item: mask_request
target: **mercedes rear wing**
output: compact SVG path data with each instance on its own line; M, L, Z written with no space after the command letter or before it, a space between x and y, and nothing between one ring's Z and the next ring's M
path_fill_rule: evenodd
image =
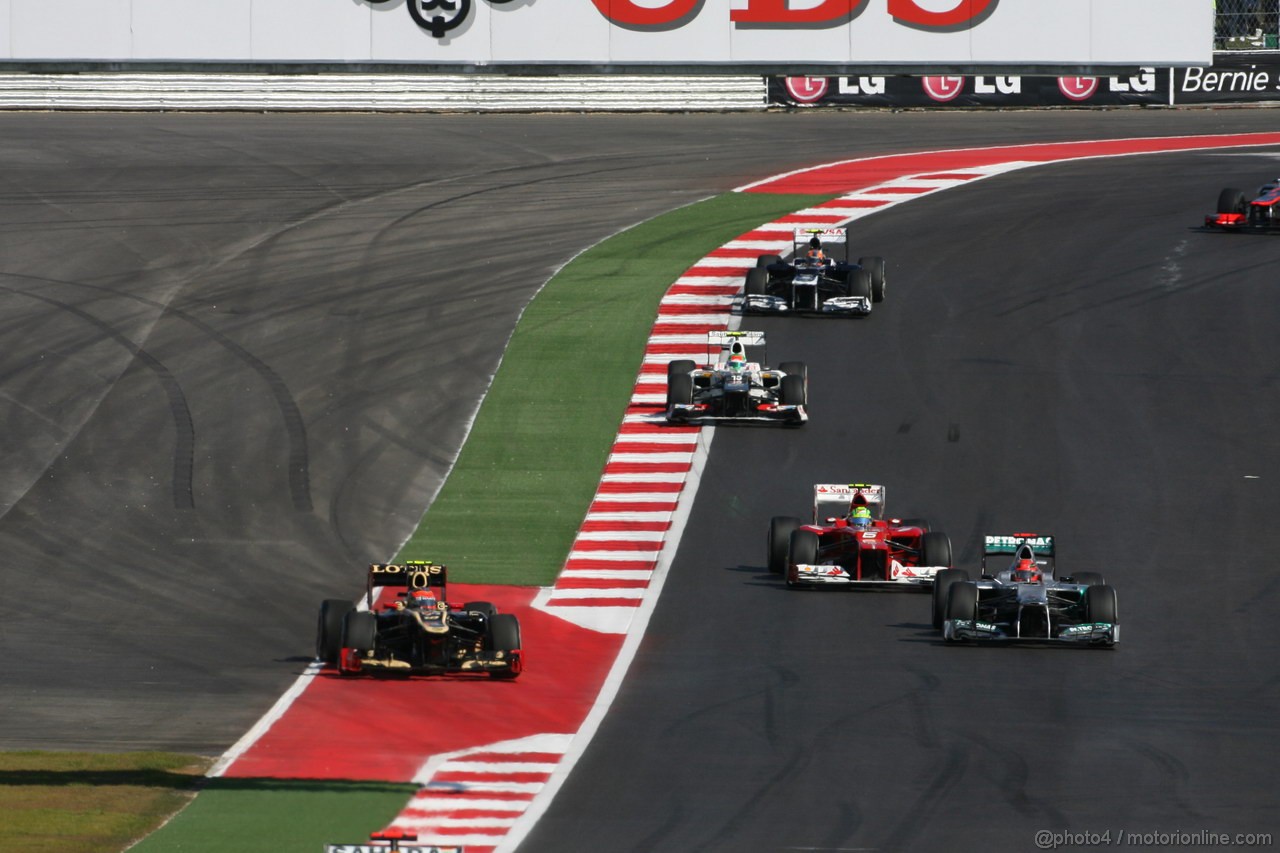
M1010 561L1026 548L1039 563L1054 568L1056 558L1055 537L1051 535L1024 532L1009 534L989 534L984 536L982 566L983 574L987 574L987 562L989 556L1008 556Z

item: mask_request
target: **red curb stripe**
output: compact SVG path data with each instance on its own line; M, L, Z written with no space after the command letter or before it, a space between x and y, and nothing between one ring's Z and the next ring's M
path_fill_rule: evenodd
M652 552L660 549L661 541L643 541L621 540L616 541L598 540L577 541L573 547L574 551L579 553L597 551L625 551Z
M654 334L705 333L709 331L720 330L726 328L729 313L725 312L725 320L717 321L705 321L678 323L656 323L653 328Z
M626 607L637 608L643 599L620 598L616 599L610 598L597 598L583 599L571 598L562 600L553 598L547 605L553 607Z
M943 172L941 173L925 174L912 176L916 179L923 180L970 180L984 177L984 174L979 172Z
M738 284L710 285L675 284L667 291L667 295L727 296L731 296L737 293L740 288Z
M701 431L699 427L668 425L664 423L637 421L631 422L624 422L620 430L620 434L641 434L652 433L697 435Z
M652 463L630 462L621 463L613 462L606 465L604 472L609 474L670 473L685 473L689 471L691 466L691 462Z
M658 453L681 452L691 452L696 449L698 442L694 435L686 442L671 443L662 442L617 441L612 448L611 453Z
M563 578L556 583L555 589L585 589L646 588L649 584L648 579L620 579L598 578Z
M603 560L590 558L574 557L566 560L565 569L580 570L652 570L656 563L656 559L640 560Z
M660 319L669 317L680 316L713 314L717 313L730 315L730 307L726 305L692 304L675 303L659 306L658 315Z
M685 272L685 276L700 276L712 278L742 278L756 264L752 263L732 266L708 265L695 265ZM735 284L734 293L738 289ZM752 250L757 255L761 253Z
M665 493L677 494L683 489L683 481L669 482L620 482L611 481L602 482L597 491L598 495L614 494Z
M554 764L559 762L563 757L563 753L547 752L489 752L482 752L468 753L455 760L472 762L519 763L539 763Z
M846 221L850 217L842 214L792 214L774 221L780 224L793 224L826 223L834 224Z
M495 783L499 782L512 783L544 783L550 778L551 772L506 772L499 774L486 773L473 771L455 771L443 768L431 778L431 784L466 783Z
M646 354L701 354L705 353L707 348L705 343L684 343L663 342L648 344L645 349Z
M431 798L445 798L458 801L461 806L468 807L470 800L495 800L530 803L535 795L527 792L501 791L435 790L428 788L421 789L414 794L414 799ZM416 807L430 815L431 811ZM506 814L519 814L513 811Z
M598 498L591 503L588 513L651 512L674 512L678 501L630 501L623 499Z
M670 522L654 521L600 521L593 520L584 522L579 532L666 532L670 527Z
M935 191L937 187L913 187L899 186L897 187L880 187L870 188L863 191L871 194L896 195L912 195L923 194Z

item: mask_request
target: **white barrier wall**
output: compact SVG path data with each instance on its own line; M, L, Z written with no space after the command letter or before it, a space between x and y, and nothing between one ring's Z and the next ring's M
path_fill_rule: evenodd
M1213 12L1210 0L0 0L0 60L29 62L112 61L373 62L475 65L658 65L755 66L1001 66L1206 65L1212 62Z

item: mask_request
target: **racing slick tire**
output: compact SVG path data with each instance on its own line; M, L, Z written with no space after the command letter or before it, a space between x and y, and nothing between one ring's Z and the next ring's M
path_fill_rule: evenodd
M886 291L885 264L883 257L874 256L859 258L858 264L866 270L871 276L871 292L872 302L884 302Z
M864 269L850 270L848 281L848 295L852 297L862 297L874 302L871 275Z
M781 401L783 405L791 405L802 406L807 405L807 387L804 378L799 375L789 374L783 378L781 385Z
M951 567L953 563L952 547L947 533L930 531L925 533L921 538L921 558L923 566L940 566Z
M491 619L498 614L497 607L490 602L484 601L475 601L473 602L465 602L462 607L462 611L482 613L485 617Z
M1085 594L1085 601L1086 617L1089 622L1118 624L1118 617L1117 598L1115 588L1105 585L1097 585L1087 587Z
M803 525L803 520L793 517L772 517L770 524L767 545L767 562L768 570L773 574L784 574L787 568L787 560L789 551L791 534Z
M772 265L781 263L781 256L776 254L763 254L758 256L756 264L756 268L760 269L768 267Z
M915 527L919 528L926 533L930 532L931 528L929 522L923 518L909 518L898 521L898 526L903 527Z
M784 578L788 586L796 586L791 579L789 570L791 564L816 564L819 545L819 538L817 534L811 531L799 529L791 533L788 549L787 565L784 569Z
M1071 576L1075 583L1084 586L1100 586L1105 584L1104 576L1100 573L1092 572L1078 572Z
M744 293L749 296L752 295L765 295L767 291L768 279L768 270L761 268L748 270L744 285Z
M692 403L694 386L692 377L687 374L675 374L668 377L667 404L668 409L678 404L687 404Z
M681 374L687 374L696 369L698 364L693 360L689 359L677 359L669 362L667 370L668 379L674 375Z
M520 627L516 616L512 614L498 614L490 618L486 643L490 650L511 651L521 651L521 640ZM493 678L510 680L518 677L520 673L520 668L512 670L491 670L490 674Z
M376 645L377 619L372 612L351 610L344 616L342 628L342 637L341 646L345 649L354 649L360 651L368 651L374 649ZM342 674L349 674L347 670L343 668L340 660L339 669Z
M1217 204L1217 213L1241 214L1246 212L1248 198L1244 191L1234 188L1226 188L1220 192Z
M792 361L787 362L783 362L778 366L778 370L787 375L798 375L802 377L807 385L807 366L805 362Z
M978 588L976 584L968 581L962 581L951 584L948 594L945 619L950 620L955 619L976 620L977 616Z
M952 585L958 582L966 582L970 580L967 570L950 568L939 571L935 576L932 591L932 624L935 629L941 629L946 616L949 591Z
M329 599L322 602L319 612L315 657L328 665L336 664L342 648L342 629L345 616L354 609L349 601L338 599Z

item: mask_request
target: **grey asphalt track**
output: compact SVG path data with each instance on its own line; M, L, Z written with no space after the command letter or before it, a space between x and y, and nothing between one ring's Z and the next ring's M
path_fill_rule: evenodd
M632 223L777 171L856 155L1022 141L1275 129L1275 113L1260 110L643 116L525 115L525 116L0 114L0 635L5 659L0 693L0 748L171 749L216 754L232 743L272 704L310 658L315 603L323 597L356 596L362 563L390 556L409 535L452 462L523 304L574 254ZM978 361L941 365L921 347L922 334L947 344L955 341L951 314L967 310L934 231L954 240L950 260L980 281L1044 253L1025 230L1042 214L1068 214L1057 198L1039 197L1013 221L929 218L926 231L887 248L912 247L939 275L927 299L905 270L883 316L849 330L882 335L899 313L899 334L868 354L898 375L903 435L922 442L937 431L933 421L955 419L967 486L1004 462L996 439L975 434L938 396L958 383L994 405L1006 402L993 380L1018 378L1038 388L1040 375ZM920 509L953 514L955 473L921 463L883 473L937 502ZM708 606L724 602L724 586L746 581L765 600L791 602L751 573L712 569ZM974 228L999 249L995 270L969 270ZM898 639L925 661L911 664L936 679L927 639L903 628ZM1179 357L1200 365L1204 342L1240 343L1241 328L1223 329ZM1216 194L1217 176L1203 174L1189 203L1197 214ZM1108 238L1128 239L1113 218L1130 214L1093 201ZM1222 317L1222 287L1193 294L1207 318ZM871 407L844 425L844 441L865 443ZM805 609L842 615L864 603L801 599ZM1148 490L1132 482L1095 484L1106 495L1140 499ZM1178 553L1220 554L1220 543L1179 540ZM1056 484L1080 462L1065 456L1049 464ZM1163 183L1155 180L1143 202L1164 211ZM1093 261L1099 246L1074 244L1071 261ZM1182 447L1180 458L1214 460L1207 447ZM1213 495L1215 510L1246 500L1246 494ZM1057 400L1046 415L1086 417ZM754 540L762 505L741 522ZM1249 607L1248 598L1224 596L1217 608ZM1272 244L1245 242L1257 263ZM1040 303L1000 309L1035 315ZM1161 416L1185 413L1159 398ZM815 357L815 388L829 381ZM1226 375L1203 391L1225 394ZM1093 282L1072 276L1068 294ZM1219 433L1245 428L1223 419Z
M897 207L857 223L854 254L884 254L889 265L888 298L865 320L744 319L743 326L767 331L771 360L804 358L810 366L811 423L798 430L718 429L688 528L638 656L600 732L521 851L924 851L1035 851L1037 831L1105 834L1132 849L1211 849L1211 845L1132 843L1124 833L1278 833L1274 772L1280 758L1280 670L1273 631L1280 587L1280 445L1278 239L1194 231L1223 186L1255 187L1280 173L1280 147L1268 151L1120 158L1030 169ZM958 564L976 572L982 533L1032 530L1057 534L1061 567L1101 571L1118 591L1123 643L1115 650L951 647L931 627L928 595L788 590L765 569L765 536L771 515L808 515L813 482L883 482L893 516L925 516L951 536Z

